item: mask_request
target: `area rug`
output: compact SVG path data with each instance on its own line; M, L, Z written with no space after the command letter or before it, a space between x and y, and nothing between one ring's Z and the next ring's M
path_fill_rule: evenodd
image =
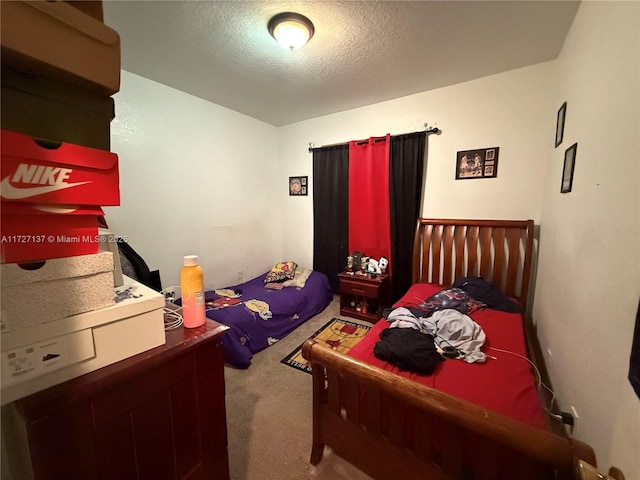
M363 338L371 327L357 323L337 318L334 318L326 324L309 338L313 339L319 344L325 347L333 349L345 354ZM302 345L300 345L280 362L292 367L310 374L313 370L310 364L302 355Z

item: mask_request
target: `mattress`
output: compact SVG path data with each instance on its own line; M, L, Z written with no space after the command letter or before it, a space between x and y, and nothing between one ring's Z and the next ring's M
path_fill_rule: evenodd
M222 337L225 361L236 368L248 368L254 354L277 342L310 318L323 311L333 298L327 275L313 270L302 288L294 287L285 287L280 290L269 289L264 285L267 272L244 283L205 292L206 312L207 317L231 328ZM234 291L232 297L227 295Z
M482 350L488 357L484 363L468 363L458 359L447 359L440 362L433 375L424 375L405 371L375 357L373 353L373 348L380 338L380 333L389 326L389 322L384 318L377 322L363 339L349 351L348 355L383 369L483 407L539 428L545 428L545 421L538 394L537 379L528 360L523 323L521 314L485 308L468 315L485 331L486 340ZM432 284L414 284L407 292L393 307L416 306L427 298L441 290L443 286Z

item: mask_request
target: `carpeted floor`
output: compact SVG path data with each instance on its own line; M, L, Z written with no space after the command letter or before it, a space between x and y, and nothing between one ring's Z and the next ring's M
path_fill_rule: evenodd
M339 302L335 299L322 313L306 322L279 342L254 355L251 366L246 371L225 366L227 423L231 480L371 480L371 478L325 448L324 458L316 468L309 463L312 432L311 399L311 376L279 362L282 359L334 317L367 324L347 317L339 317Z

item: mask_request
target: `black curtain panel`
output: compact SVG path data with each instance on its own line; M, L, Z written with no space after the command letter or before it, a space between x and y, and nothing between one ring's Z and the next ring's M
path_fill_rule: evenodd
M344 271L348 254L348 218L349 144L330 147L322 147L313 150L313 210L314 220L313 269L328 275L330 284L334 293L339 293L338 273Z
M426 137L426 131L391 137L390 154L390 203L391 245L392 278L391 287L391 299L394 303L405 293L412 283L412 250L417 219L419 218L422 200L422 192Z
M638 397L640 398L640 301L639 304L636 316L634 333L630 361L629 373L628 377Z

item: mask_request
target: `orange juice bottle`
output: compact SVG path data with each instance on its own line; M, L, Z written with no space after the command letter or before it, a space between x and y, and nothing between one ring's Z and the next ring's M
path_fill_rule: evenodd
M201 268L198 264L198 257L195 255L184 256L183 263L183 267L180 273L182 312L184 327L189 328L195 328L204 324L206 319L205 310L205 298L204 291L203 272Z

